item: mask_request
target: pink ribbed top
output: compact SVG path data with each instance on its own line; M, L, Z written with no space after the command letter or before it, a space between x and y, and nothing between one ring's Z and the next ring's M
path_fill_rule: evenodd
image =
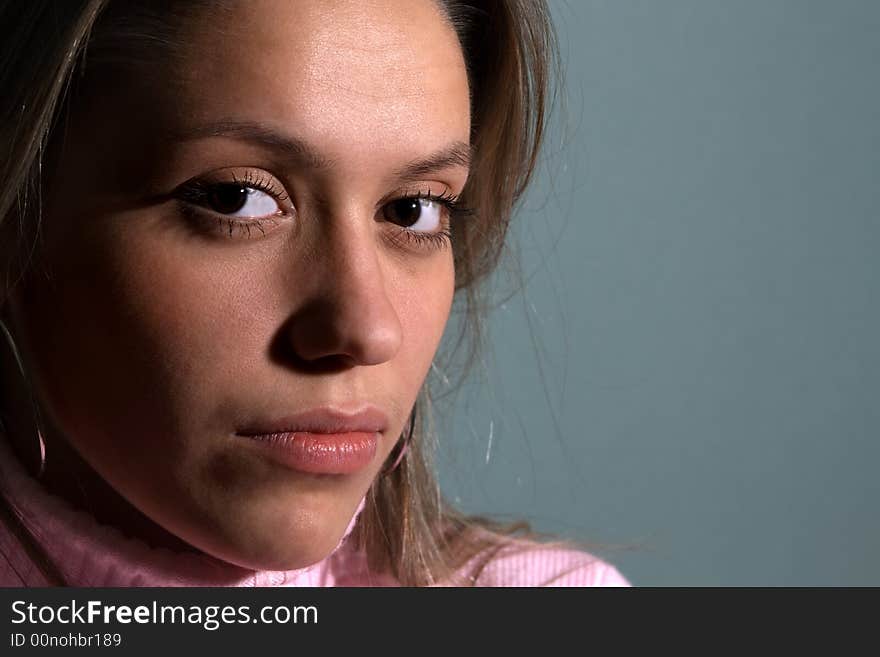
M390 576L371 572L367 565L366 554L347 540L363 507L362 501L339 544L327 558L306 568L286 571L256 571L244 569L198 553L176 553L164 548L154 548L139 540L128 537L114 527L99 524L93 516L74 508L66 501L50 493L24 470L5 440L0 437L0 492L21 515L29 531L37 540L70 585L86 587L169 586L396 586L397 582ZM627 580L612 566L585 552L544 547L538 544L515 541L489 555L477 555L459 573L477 586L628 586ZM47 582L22 545L5 524L0 521L0 586L44 586Z

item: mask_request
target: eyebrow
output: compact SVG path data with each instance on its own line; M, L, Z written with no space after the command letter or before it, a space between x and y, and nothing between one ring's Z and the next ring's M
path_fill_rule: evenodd
M254 143L275 151L298 166L314 169L330 169L334 167L334 161L324 156L308 143L292 135L280 133L271 127L262 123L224 120L196 127L175 134L176 138L184 141L212 137L226 137ZM394 172L397 179L414 179L441 170L454 167L469 168L474 151L470 144L460 141L454 141L431 155L410 161Z
M412 160L396 172L397 177L401 179L416 178L440 170L455 167L469 168L472 158L472 145L459 141L455 141L439 151L424 158Z

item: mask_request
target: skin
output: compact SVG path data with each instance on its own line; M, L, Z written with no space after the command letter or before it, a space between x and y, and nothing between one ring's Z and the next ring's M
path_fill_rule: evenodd
M75 103L45 207L42 267L33 267L3 306L25 355L47 424L46 486L150 544L198 551L246 569L290 569L312 564L331 553L404 428L438 346L450 312L454 287L453 247L447 242L418 242L384 213L391 200L419 193L459 195L469 174L466 163L452 163L402 179L397 173L408 164L470 139L468 78L457 37L432 1L262 0L194 23L183 31L183 57L152 62L136 74L93 73ZM327 405L351 411L372 402L389 416L375 457L365 469L345 475L310 475L280 466L232 435L244 424ZM216 211L181 198L180 188L194 179L213 184L258 181L272 187L245 207L279 212L257 227L255 220L230 227ZM205 125L245 124L308 144L320 162L297 156L297 151L261 143L244 132L211 136ZM410 231L435 234L444 227L427 220ZM10 407L13 426L26 427L26 416ZM18 441L34 441L22 427Z

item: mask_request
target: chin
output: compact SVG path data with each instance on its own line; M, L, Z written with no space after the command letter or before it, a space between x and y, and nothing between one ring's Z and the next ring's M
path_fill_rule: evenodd
M337 521L324 517L309 515L318 522L302 522L303 518L292 517L285 526L277 520L271 522L237 523L232 527L224 527L222 539L218 539L193 542L196 547L219 560L250 570L286 571L303 568L316 564L330 555L339 544L351 518L343 518Z

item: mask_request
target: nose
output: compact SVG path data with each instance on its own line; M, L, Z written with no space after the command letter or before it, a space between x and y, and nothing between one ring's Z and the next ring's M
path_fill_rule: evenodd
M288 340L298 358L309 362L340 361L350 365L375 365L391 360L400 348L402 340L402 325L388 292L387 264L382 260L377 237L373 231L373 222L353 227L353 221L344 226L336 222L327 222L338 226L326 230L321 244L317 245L307 262L310 294L288 323Z

